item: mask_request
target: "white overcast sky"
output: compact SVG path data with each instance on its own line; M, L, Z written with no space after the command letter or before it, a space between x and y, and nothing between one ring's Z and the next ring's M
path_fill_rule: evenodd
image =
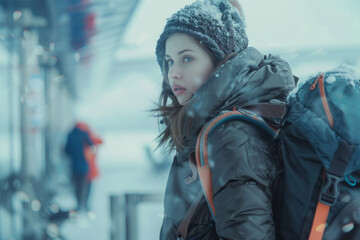
M249 39L249 44L260 49L267 49L316 47L349 46L360 46L360 1L356 0L318 0L314 1L306 0L243 0L239 1L244 9L247 27L247 32ZM131 21L127 28L122 47L118 52L117 57L121 59L122 56L138 58L147 57L154 57L154 51L156 42L165 24L166 19L179 9L187 4L192 3L192 0L141 0Z

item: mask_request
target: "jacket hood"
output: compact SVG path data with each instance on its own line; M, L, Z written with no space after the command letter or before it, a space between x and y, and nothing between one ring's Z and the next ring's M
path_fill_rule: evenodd
M216 71L209 78L194 95L186 106L186 113L184 126L186 126L184 134L187 138L196 137L202 127L208 120L224 110L230 110L235 106L241 107L252 104L259 103L264 103L276 100L285 102L288 94L295 86L292 73L288 63L278 57L270 55L264 57L256 48L249 47L235 56L224 64Z

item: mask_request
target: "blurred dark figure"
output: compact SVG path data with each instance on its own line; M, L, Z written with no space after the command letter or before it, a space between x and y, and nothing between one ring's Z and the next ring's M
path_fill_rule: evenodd
M79 211L90 211L88 203L91 185L91 181L98 176L99 172L95 162L96 156L96 145L101 144L102 140L94 135L90 130L87 124L82 122L78 122L71 131L68 135L67 142L65 147L65 151L67 155L71 158L71 165L75 189L75 193L77 201L78 206L77 207Z
M90 183L99 176L99 170L97 166L96 161L98 149L98 145L102 144L103 140L92 131L90 129L85 123L78 123L77 126L82 130L89 134L88 135L93 144L93 146L85 145L84 148L84 155L86 160L88 164L89 170L88 169L87 179Z

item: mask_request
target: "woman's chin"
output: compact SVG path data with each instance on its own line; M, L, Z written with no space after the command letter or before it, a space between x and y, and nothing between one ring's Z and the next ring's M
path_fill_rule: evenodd
M189 95L191 96L181 96L177 98L178 101L180 105L185 105L190 102L190 101L193 96L193 94Z
M178 102L180 105L184 105L187 101L185 98L181 97L177 97Z

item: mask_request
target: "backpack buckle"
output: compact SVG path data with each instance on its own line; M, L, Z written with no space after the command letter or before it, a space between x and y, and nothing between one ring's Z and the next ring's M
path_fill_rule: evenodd
M342 179L342 176L341 178L332 174L328 173L326 173L326 182L322 185L320 193L319 201L329 206L334 206L340 193L339 188L339 183Z

